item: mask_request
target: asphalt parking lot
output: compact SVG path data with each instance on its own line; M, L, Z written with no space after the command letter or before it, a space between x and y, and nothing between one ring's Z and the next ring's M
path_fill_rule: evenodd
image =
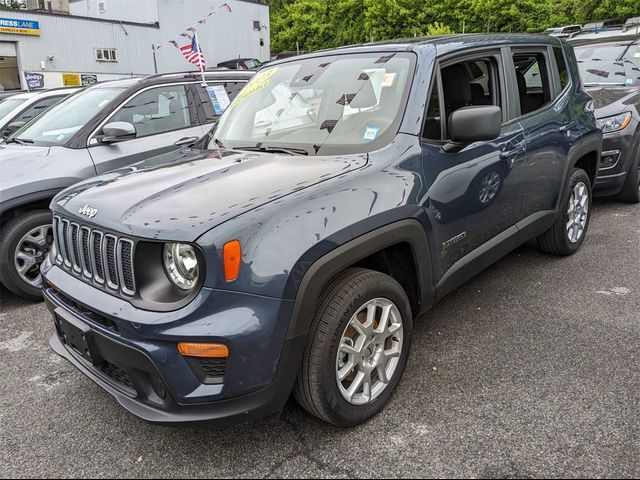
M525 245L457 291L417 322L412 354L403 380L388 409L368 423L351 431L334 428L312 418L291 402L278 420L222 429L178 429L148 425L125 412L113 399L49 350L50 320L44 305L25 303L3 290L0 318L0 476L5 477L317 477L547 477L639 477L640 464L640 207L598 200L585 246L574 258L553 258Z

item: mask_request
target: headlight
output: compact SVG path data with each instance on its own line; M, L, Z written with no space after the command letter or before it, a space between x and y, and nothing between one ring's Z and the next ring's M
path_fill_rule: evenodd
M623 129L627 127L631 121L632 117L632 113L624 113L616 115L602 118L597 120L598 126L604 133L608 133L618 131Z
M178 243L167 243L164 247L164 253L163 253L165 269L169 278L174 285L180 289L186 291L192 290L196 285L198 280L199 272L198 258L194 249L191 245Z

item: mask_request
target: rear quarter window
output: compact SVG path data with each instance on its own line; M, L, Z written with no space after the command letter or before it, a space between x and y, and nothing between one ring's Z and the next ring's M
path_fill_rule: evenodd
M569 73L565 57L562 48L558 47L554 47L553 50L555 59L558 69L561 87L562 91L569 85L570 81Z

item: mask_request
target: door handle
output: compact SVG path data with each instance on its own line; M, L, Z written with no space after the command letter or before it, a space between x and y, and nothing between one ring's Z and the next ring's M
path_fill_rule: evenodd
M500 153L500 159L514 161L519 155L524 154L526 150L525 146L525 142L521 142L514 145L513 144L506 146L502 153Z
M199 138L200 137L185 137L180 139L175 142L174 143L175 146L181 146L190 145L196 142Z
M567 122L561 127L560 127L559 131L563 133L567 133L577 125L576 122Z

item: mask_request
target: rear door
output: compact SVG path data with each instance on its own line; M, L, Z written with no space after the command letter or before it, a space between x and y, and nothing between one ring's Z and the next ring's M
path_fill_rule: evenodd
M98 174L132 164L150 157L176 150L181 147L175 145L175 142L188 137L198 138L203 135L204 130L196 111L196 106L188 83L177 83L149 87L139 91L114 110L112 114L104 121L89 140L89 150ZM131 123L136 128L136 138L111 144L101 144L98 139L105 124L118 121Z
M514 120L522 126L525 135L527 178L522 184L523 198L523 213L525 218L540 212L550 213L555 209L561 194L569 151L573 143L572 138L576 126L570 107L570 97L569 78L565 64L557 65L556 54L564 62L563 50L545 46L537 47L511 48L511 59L512 65L508 72L513 79L512 84L517 85Z

